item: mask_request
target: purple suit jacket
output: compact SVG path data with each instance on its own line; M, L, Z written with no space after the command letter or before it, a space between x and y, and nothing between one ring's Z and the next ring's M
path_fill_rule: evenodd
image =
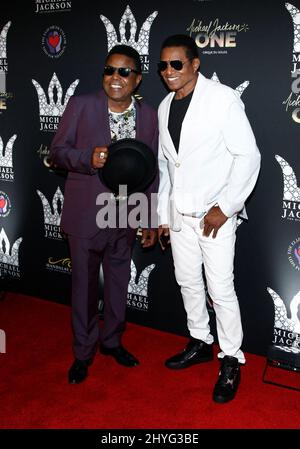
M96 146L108 146L111 142L108 114L108 103L106 94L102 90L96 93L71 97L61 119L59 127L51 145L50 156L53 162L58 166L68 170L68 176L66 181L61 226L65 233L83 238L92 238L99 230L96 223L96 216L100 207L96 205L96 198L99 193L110 191L101 182L98 175L98 171L93 169L91 165L91 159L93 151ZM137 115L136 124L136 138L150 146L157 157L158 139L158 131L157 114L155 110L143 102L137 101L136 106ZM157 192L158 176L147 190L147 193Z

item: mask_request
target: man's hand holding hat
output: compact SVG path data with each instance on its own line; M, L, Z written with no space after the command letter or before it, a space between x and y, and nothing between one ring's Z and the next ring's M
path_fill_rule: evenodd
M92 167L95 169L101 168L105 165L108 155L108 148L106 147L95 147L95 148L92 155Z

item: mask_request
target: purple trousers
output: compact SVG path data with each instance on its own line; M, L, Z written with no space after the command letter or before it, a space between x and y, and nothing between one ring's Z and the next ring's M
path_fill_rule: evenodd
M125 329L125 322L128 282L130 278L130 267L133 243L136 231L132 229L107 229L100 230L92 239L79 238L69 235L68 237L71 254L72 266L72 323L74 339L73 347L75 357L81 360L85 360L94 356L100 343L109 348L115 347L120 344L122 334ZM101 262L103 264L104 286L104 326L100 328L98 307L99 271Z

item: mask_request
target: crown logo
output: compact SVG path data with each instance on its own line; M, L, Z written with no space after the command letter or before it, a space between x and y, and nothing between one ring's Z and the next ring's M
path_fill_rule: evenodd
M120 40L118 40L117 34L114 27L110 21L103 15L99 15L106 28L108 47L109 52L113 46L120 44L124 44L132 47L137 50L140 55L145 55L149 54L149 37L151 25L158 14L158 11L155 11L147 17L141 28L137 41L135 41L135 38L137 30L137 24L134 16L128 4L127 5L120 22L119 26ZM126 27L127 21L130 25L130 36L128 40L126 38Z
M148 287L149 277L151 273L155 266L155 264L152 264L148 266L142 271L140 275L137 283L136 284L137 272L136 267L133 261L131 259L131 278L129 282L128 289L128 293L130 293L147 297L148 293Z
M9 140L3 152L4 147L2 139L0 135L0 166L4 167L8 167L12 168L13 166L12 156L13 146L15 141L18 135L14 134Z
M298 186L297 185L297 179L295 174L292 168L288 163L288 162L278 155L275 155L275 158L279 164L282 170L283 175L284 187L283 199L286 200L300 202L300 190Z
M291 318L287 318L287 312L286 307L283 301L280 297L275 291L268 287L267 290L271 296L273 300L275 312L274 327L282 329L290 332L294 332L300 334L300 321L298 317L298 308L300 304L300 291L293 297L291 301L289 306Z
M293 49L294 53L296 53L300 52L300 11L296 7L289 3L285 3L285 6L292 18L294 27L294 45Z
M44 222L45 224L58 226L60 225L62 206L63 208L64 197L61 191L59 186L58 186L53 198L52 203L52 209L47 199L44 195L43 193L38 190L37 191L38 194L42 202L44 213Z
M250 82L248 81L244 81L244 82L237 87L236 87L235 91L240 98L241 96L247 87L249 86ZM221 82L220 81L215 71L210 79L217 82Z
M36 89L39 101L39 106L40 116L62 116L70 97L73 95L76 88L79 82L79 79L75 80L69 87L65 95L64 101L62 101L63 93L62 87L57 77L55 72L54 72L48 87L48 91L49 103L43 89L38 82L33 79L32 78L32 82ZM56 89L57 97L57 102L54 101L54 89Z
M0 58L6 59L6 40L8 31L11 25L11 21L9 21L3 28L0 34Z
M4 228L2 228L0 234L0 259L2 263L8 264L16 266L19 266L19 261L18 257L19 247L22 241L22 237L18 238L15 242L10 251L10 243L6 234L4 230Z

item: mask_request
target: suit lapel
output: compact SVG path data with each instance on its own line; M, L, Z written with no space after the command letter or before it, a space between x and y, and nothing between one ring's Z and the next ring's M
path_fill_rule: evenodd
M205 81L205 77L199 73L197 82L188 108L185 115L184 119L182 123L180 139L179 148L179 153L181 157L185 155L189 150L191 146L189 142L190 132L190 127L193 127L194 125L193 117L196 115L199 107L199 97L202 91L204 82Z
M165 109L163 117L163 127L165 134L165 136L167 147L170 153L174 160L178 160L178 154L176 150L172 139L168 128L169 115L170 111L171 104L175 94L175 92L172 92L169 96L168 100L165 105Z
M143 140L143 129L142 124L140 119L141 113L141 102L140 104L139 100L135 100L136 114L136 139L139 140ZM145 124L144 125L145 127Z
M95 110L96 108L96 117L92 119L97 121L96 122L97 137L101 140L98 141L101 142L102 141L104 145L109 145L111 142L111 136L109 123L108 108L108 103L107 96L102 89L97 95Z

